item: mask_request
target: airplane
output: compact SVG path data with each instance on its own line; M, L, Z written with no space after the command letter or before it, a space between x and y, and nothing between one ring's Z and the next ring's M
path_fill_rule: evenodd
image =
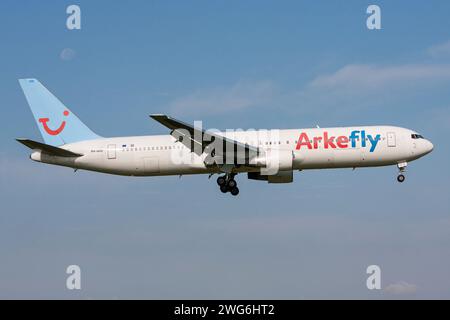
M210 178L215 174L219 175L217 182L221 192L237 196L239 192L235 176L246 172L248 179L273 183L292 183L294 171L317 169L373 167L397 165L398 169L397 181L401 183L405 181L405 170L409 162L416 160L432 152L434 148L433 144L415 131L395 126L365 126L276 130L247 130L222 132L202 129L201 126L191 125L162 114L153 114L149 116L170 130L170 134L164 135L104 138L91 131L78 117L36 79L20 79L19 82L45 143L26 139L15 139L32 150L30 158L37 162L83 170L126 176L158 176L208 174Z

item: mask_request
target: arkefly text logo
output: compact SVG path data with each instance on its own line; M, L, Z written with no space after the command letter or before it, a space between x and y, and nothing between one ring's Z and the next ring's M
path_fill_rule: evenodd
M351 148L363 148L370 147L370 152L374 152L378 144L381 139L381 135L377 134L375 137L371 134L367 134L365 130L360 131L356 130L351 132L350 136L330 136L328 131L324 131L322 136L315 136L311 140L307 133L301 133L295 150L300 150L305 147L311 150L315 149L319 149L319 145L323 145L324 149L334 149L338 148L342 149Z
M39 121L43 126L46 133L50 135L55 136L59 135L64 129L66 125L66 121L62 121L62 122L58 128L53 130L48 126L48 122L51 120L48 118L40 118ZM66 110L63 114L65 117L68 117L70 113Z

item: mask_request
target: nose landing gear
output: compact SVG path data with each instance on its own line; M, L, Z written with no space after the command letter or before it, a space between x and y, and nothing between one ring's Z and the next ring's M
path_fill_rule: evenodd
M406 172L407 163L405 162L401 163L400 163L397 165L399 170L399 173L397 177L397 181L400 183L402 183L404 182L406 178L404 174L405 170Z
M230 192L233 196L237 196L239 193L239 189L238 189L236 180L234 180L234 178L236 174L227 174L223 176L221 176L217 179L217 183L219 186L222 193L225 193Z

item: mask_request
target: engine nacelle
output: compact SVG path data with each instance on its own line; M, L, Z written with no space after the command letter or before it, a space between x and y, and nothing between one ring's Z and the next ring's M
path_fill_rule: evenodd
M284 150L272 149L270 150L266 150L265 155L257 158L253 161L255 165L259 166L263 168L261 172L264 175L276 175L280 171L288 171L292 170L293 166L294 156L293 152L290 150Z
M293 167L294 155L292 151L288 150L283 150L273 149L271 150L266 150L265 155L262 157L256 158L254 164L261 167L260 172L252 172L248 173L248 178L254 180L259 180L266 181L269 183L293 183Z
M255 180L266 181L269 183L292 183L293 181L293 172L294 171L291 170L287 171L279 171L277 174L273 175L264 175L258 172L249 172L248 175L248 179Z

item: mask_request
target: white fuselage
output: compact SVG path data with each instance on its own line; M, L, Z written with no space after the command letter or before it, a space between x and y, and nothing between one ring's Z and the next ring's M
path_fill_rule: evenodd
M291 151L293 155L292 170L381 166L392 165L412 161L421 157L433 150L433 145L427 139L415 139L411 137L416 133L412 130L390 126L368 126L362 127L323 128L282 130L269 131L268 135L257 135L255 131L242 131L224 135L240 142L269 151L274 150ZM84 155L78 158L67 158L51 156L40 152L34 152L31 157L35 161L74 168L113 174L131 176L154 176L200 174L220 172L219 167L205 166L204 157L196 155L170 135L152 136L105 138L68 144L60 147ZM234 170L238 172L246 172L260 170L256 168L242 166Z

